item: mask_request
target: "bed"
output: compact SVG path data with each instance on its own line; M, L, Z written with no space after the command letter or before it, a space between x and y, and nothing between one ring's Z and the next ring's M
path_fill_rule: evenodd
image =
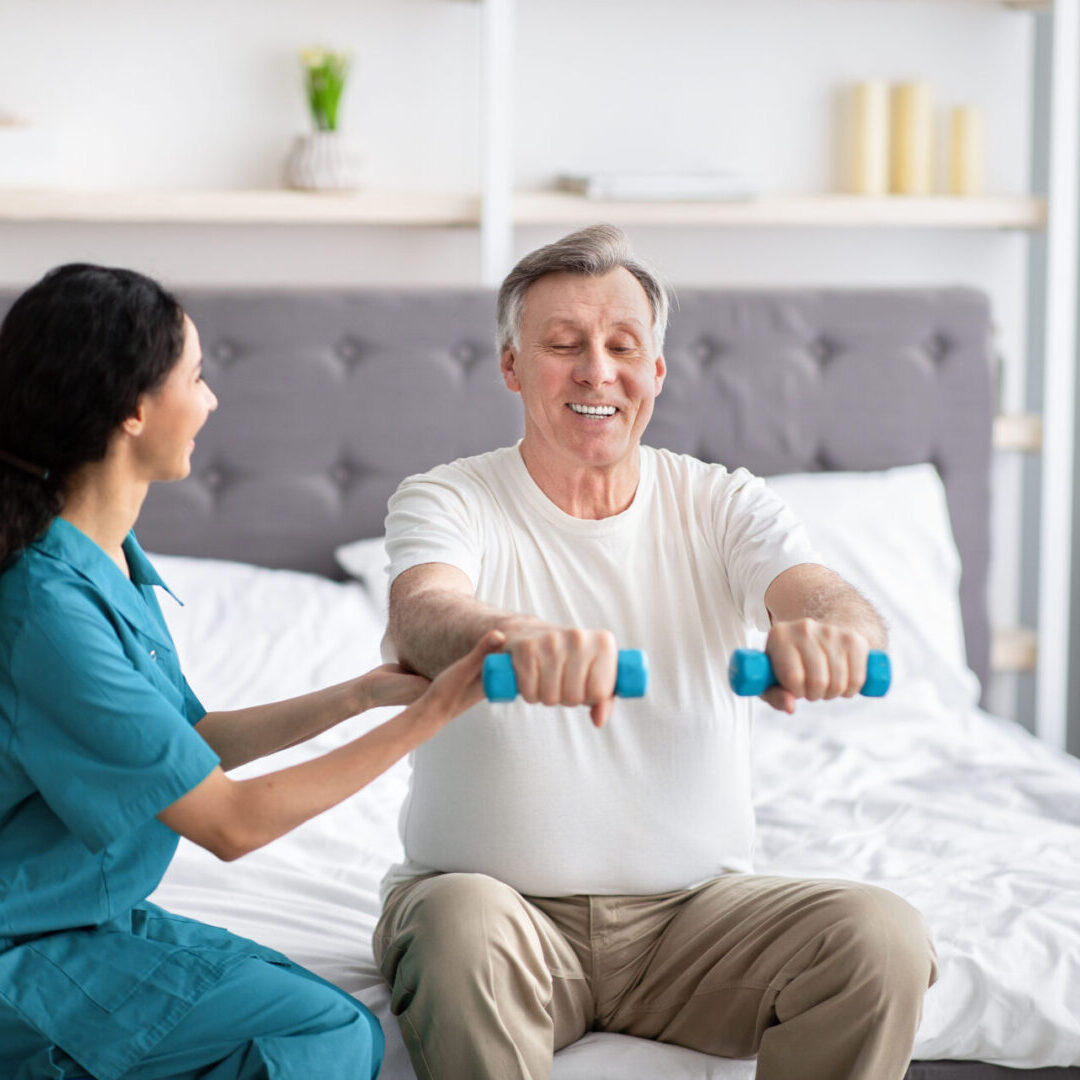
M885 700L802 705L793 719L760 709L755 720L755 792L759 826L758 871L855 878L891 887L925 913L938 947L941 977L927 995L910 1080L975 1080L1080 1078L1080 763L978 708L990 661L986 602L993 397L989 310L982 294L959 288L923 290L679 291L666 351L670 373L646 441L764 474L801 514L825 555L883 608L891 624L895 685ZM385 617L386 583L381 541L386 499L405 474L514 441L521 433L520 407L499 381L492 344L494 299L487 291L191 292L181 297L201 332L207 376L222 404L201 435L190 479L152 492L139 525L140 538L183 605L163 603L191 684L209 708L226 708L302 692L375 666ZM226 865L185 841L154 899L165 906L263 940L357 995L380 1016L388 1039L383 1076L396 1080L413 1076L371 952L379 879L400 853L395 823L408 778L404 762L347 803L238 863ZM555 1056L555 1080L750 1080L754 1061L727 1061L623 1036L593 1033ZM331 748L384 717L370 713L248 770L276 767Z

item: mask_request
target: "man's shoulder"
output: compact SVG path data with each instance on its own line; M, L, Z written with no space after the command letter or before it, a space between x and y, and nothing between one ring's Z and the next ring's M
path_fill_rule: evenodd
M499 492L505 490L519 454L516 446L503 448L437 465L425 472L411 475L402 480L391 500L391 508L410 505L420 499L423 503L465 509L472 515L482 507L501 503Z
M720 463L708 462L692 454L679 452L668 449L642 445L642 452L651 457L658 476L668 482L681 479L692 483L727 484L743 484L755 477L744 468L731 469Z
M681 508L680 512L694 516L714 527L717 513L727 515L754 512L764 503L771 505L774 500L764 481L744 467L731 468L719 463L711 463L689 454L656 448L649 448L656 480L655 487L658 497L663 492Z
M516 446L509 446L466 457L462 457L433 467L425 472L412 475L406 478L402 483L433 481L445 483L466 482L471 479L484 479L503 474L509 467L518 451Z

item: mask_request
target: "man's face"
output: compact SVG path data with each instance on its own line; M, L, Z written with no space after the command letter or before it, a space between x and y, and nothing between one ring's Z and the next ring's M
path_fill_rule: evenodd
M636 459L636 450L662 385L666 369L663 357L657 354L652 337L652 315L643 287L626 269L619 268L599 278L567 273L548 274L533 284L526 294L520 332L520 348L508 347L502 355L501 366L507 386L522 395L526 418L525 450L543 459L551 467L616 466Z

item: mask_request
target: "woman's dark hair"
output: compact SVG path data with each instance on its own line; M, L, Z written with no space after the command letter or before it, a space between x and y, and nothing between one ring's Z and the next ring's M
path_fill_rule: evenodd
M161 386L183 349L184 313L178 301L155 281L134 271L71 263L52 270L16 300L0 326L0 567L38 537L62 510L68 481L75 469L103 458L111 437L123 421L134 413L140 396Z

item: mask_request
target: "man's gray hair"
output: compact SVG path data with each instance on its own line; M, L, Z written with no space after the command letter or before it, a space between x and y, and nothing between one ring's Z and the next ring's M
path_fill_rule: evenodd
M668 320L669 302L666 290L656 273L632 254L627 238L621 229L607 224L599 224L579 230L524 256L504 279L498 293L496 320L497 347L500 354L508 347L520 348L520 332L526 294L531 286L543 276L553 273L571 273L594 277L601 276L621 267L631 273L643 287L651 310L653 343L658 355L662 350Z

